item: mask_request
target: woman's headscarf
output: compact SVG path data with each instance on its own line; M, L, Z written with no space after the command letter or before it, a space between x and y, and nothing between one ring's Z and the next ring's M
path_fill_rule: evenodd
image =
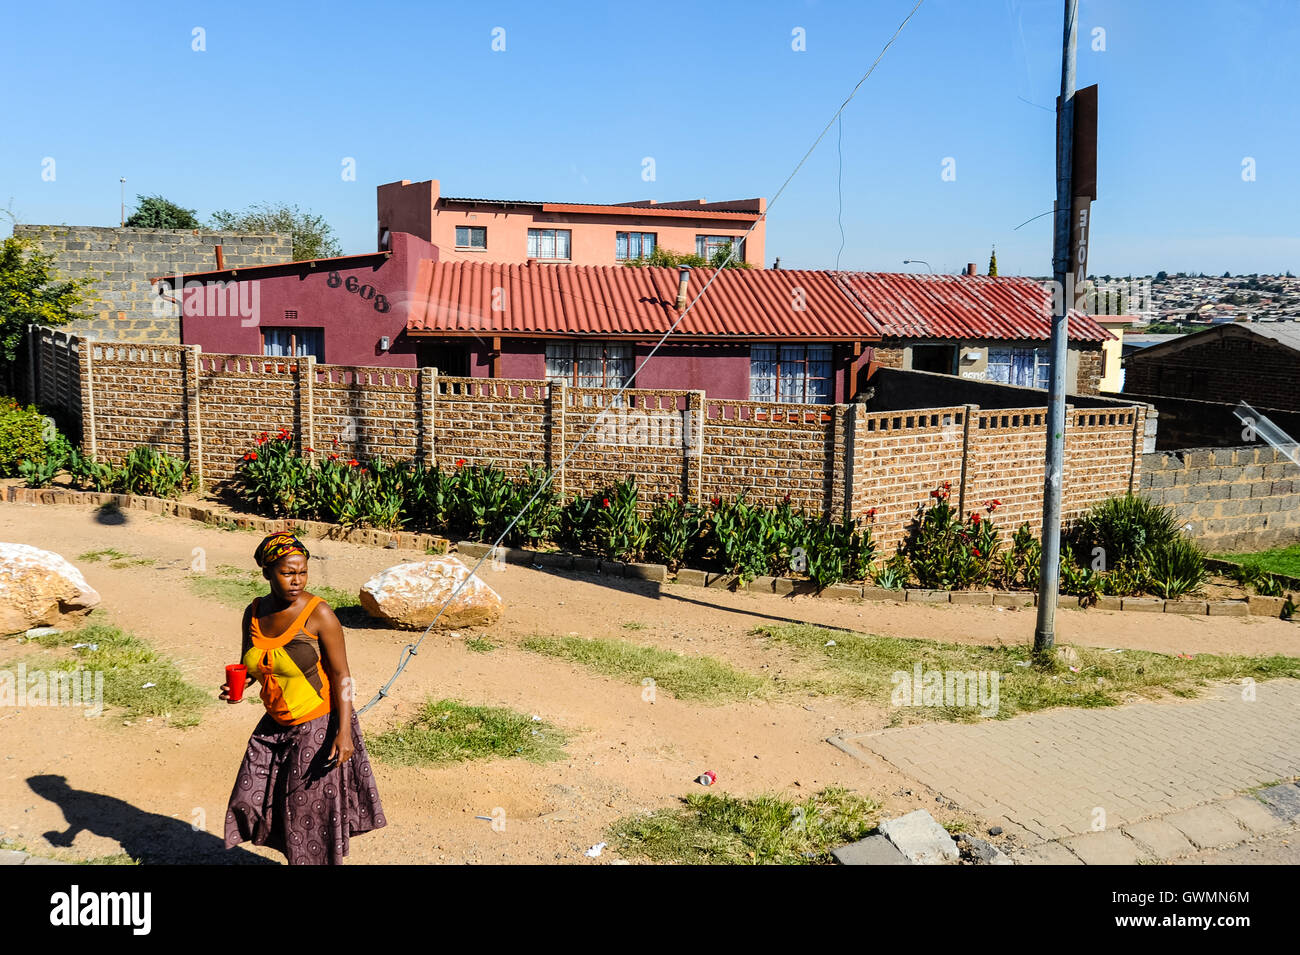
M268 536L259 544L254 554L254 559L259 567L270 566L282 557L290 554L299 553L310 559L310 553L297 536L289 533L277 533Z

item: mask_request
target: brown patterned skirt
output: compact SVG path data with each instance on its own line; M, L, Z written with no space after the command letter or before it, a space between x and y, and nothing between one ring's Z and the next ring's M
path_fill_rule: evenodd
M323 768L333 741L332 713L295 726L282 726L267 713L254 729L232 791L225 820L225 847L230 848L245 840L284 852L288 864L341 864L349 851L349 838L387 825L356 713L352 712L353 753L351 760L327 770Z

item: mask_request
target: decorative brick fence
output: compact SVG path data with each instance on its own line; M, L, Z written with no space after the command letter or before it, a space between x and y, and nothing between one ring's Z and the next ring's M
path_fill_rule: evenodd
M48 329L29 330L29 395L47 410L81 422L81 445L102 460L118 461L136 444L147 443L189 460L194 474L206 484L228 480L259 432L291 428L302 447L363 457L374 455L451 467L457 459L496 464L518 477L529 464L557 470L555 482L562 494L590 493L621 478L635 477L647 503L673 493L698 502L748 491L748 500L771 505L789 493L792 505L841 519L865 516L873 508L876 539L887 547L901 539L916 508L939 482L951 482L951 502L970 512L997 498L999 524L1010 531L1026 520L1038 531L1044 466L1045 408L981 410L976 404L874 413L861 404L815 405L709 399L700 391L628 389L620 407L612 407L614 392L532 380L447 377L433 370L317 365L310 356L294 361L256 356L203 354L197 347L89 341ZM1106 497L1140 487L1146 406L1111 406L1068 410L1064 511L1068 518Z

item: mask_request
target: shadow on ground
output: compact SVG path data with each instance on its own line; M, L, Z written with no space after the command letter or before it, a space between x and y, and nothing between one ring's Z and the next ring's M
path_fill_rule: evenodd
M274 865L278 864L239 847L226 849L222 838L203 831L195 831L188 822L141 810L120 799L71 787L62 775L37 775L28 778L27 783L35 793L59 806L68 824L64 831L49 831L42 835L52 845L69 849L78 833L85 831L110 839L119 844L123 852L144 864Z

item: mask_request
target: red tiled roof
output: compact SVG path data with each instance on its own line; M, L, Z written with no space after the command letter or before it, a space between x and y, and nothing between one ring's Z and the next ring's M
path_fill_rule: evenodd
M1050 339L1051 299L1046 287L1027 277L948 275L901 273L839 272L839 280L865 310L882 337L923 338ZM1072 309L1068 314L1068 338L1073 341L1105 341L1115 338L1091 317Z
M680 277L676 268L424 261L420 265L407 327L409 332L452 333L607 335L663 334L678 316L675 306ZM799 338L874 340L878 337L864 313L836 282L831 271L724 269L674 332L686 337ZM716 270L695 268L689 271L688 301L692 301Z

